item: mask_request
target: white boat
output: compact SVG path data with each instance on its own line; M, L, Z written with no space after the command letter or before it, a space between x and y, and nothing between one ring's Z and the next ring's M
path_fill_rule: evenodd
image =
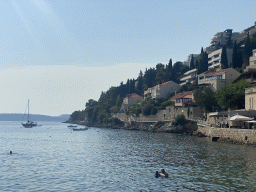
M77 125L68 125L68 127L77 127Z
M26 128L31 128L38 125L36 124L38 123L29 120L29 99L28 102L28 106L27 104L28 110L27 122L26 123L22 123L22 125Z
M73 128L73 131L83 131L88 130L88 128Z

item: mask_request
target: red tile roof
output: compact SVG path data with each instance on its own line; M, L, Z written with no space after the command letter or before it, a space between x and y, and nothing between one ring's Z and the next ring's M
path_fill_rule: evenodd
M186 97L191 95L192 97L193 91L188 91L186 92L178 93L171 98L173 99L186 98L184 97L188 98L189 97Z
M134 97L142 98L143 98L143 97L135 93L131 93L133 94L129 94L125 97L133 97L136 98Z
M168 83L172 83L170 82L176 83L172 81L170 81L160 84L156 85L156 86L150 88L154 88L158 86L159 85L161 86L167 84Z
M232 68L227 68L229 69L224 69L217 71L215 71L209 70L198 75L199 76L203 74L207 74L212 75L214 74L223 73L231 69Z

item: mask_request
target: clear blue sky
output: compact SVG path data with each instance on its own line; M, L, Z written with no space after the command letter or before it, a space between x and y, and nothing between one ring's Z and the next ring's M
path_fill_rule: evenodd
M87 100L92 99L98 100L101 91L106 91L111 86L117 86L122 81L126 82L127 78L137 78L140 69L144 72L146 67L153 67L158 63L167 64L171 57L174 61L185 61L190 53L199 53L202 47L207 47L215 33L223 31L229 28L235 32L239 32L253 25L256 20L256 1L236 0L231 1L227 0L205 1L177 0L131 0L127 1L119 0L78 0L74 1L66 0L1 0L0 5L0 86L1 93L0 100L0 113L23 113L29 98L31 105L31 113L51 115L69 114L76 110L82 110Z

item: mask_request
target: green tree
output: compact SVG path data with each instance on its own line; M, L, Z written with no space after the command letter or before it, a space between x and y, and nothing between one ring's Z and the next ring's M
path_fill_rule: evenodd
M239 63L238 57L238 53L236 41L234 43L232 57L232 68L236 69L236 67L237 69L239 65L238 61Z
M172 59L170 59L166 69L167 69L168 81L169 81L173 80L172 75L173 74L172 69Z
M208 54L205 52L204 52L199 55L198 64L198 74L200 74L206 71L208 71Z
M238 82L230 84L225 87L222 88L216 95L216 100L218 104L223 110L227 110L228 108L235 109L244 109L245 105L245 88L252 86L250 83L242 79L238 81Z
M216 99L215 100L215 95L214 91L210 88L209 87L205 87L203 88L199 88L194 91L194 96L196 104L202 108L205 112L211 112L213 109L213 107L217 106Z
M227 38L226 46L229 48L231 48L233 44L232 43L232 38L231 40L232 35L233 34L229 35L228 40Z
M221 58L221 63L224 69L227 69L228 67L228 62L227 55L226 46L224 45L222 49Z
M119 94L116 99L116 107L119 108L121 107L122 103L122 98L120 96L120 94Z
M143 74L141 70L140 69L139 77L138 75L137 81L137 85L136 89L138 94L142 94L143 92Z
M243 68L246 68L246 66L249 66L249 58L252 54L252 50L250 40L249 33L248 31L247 37L245 41L243 55Z
M191 57L190 68L191 70L195 68L194 60L193 53Z

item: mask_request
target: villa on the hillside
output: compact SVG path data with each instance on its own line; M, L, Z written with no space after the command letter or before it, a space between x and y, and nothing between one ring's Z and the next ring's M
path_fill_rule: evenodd
M230 68L227 69L220 69L214 70L216 69L211 69L205 72L198 75L198 85L211 87L213 91L217 91L226 86L229 84L241 74L235 70L236 69Z
M246 88L245 91L245 110L256 110L256 87L248 87L250 88Z
M175 101L175 107L183 107L187 104L193 102L194 98L193 100L193 91L188 91L186 92L178 93L174 95L171 99L174 101Z
M168 96L168 94L172 93L176 91L178 91L178 90L181 86L178 84L172 81L169 81L162 84L159 84L153 87L149 88L147 89L149 90L144 91L144 98L148 97L155 98L155 99Z
M131 93L133 94L128 94L123 100L122 107L121 105L121 110L123 111L127 110L130 105L137 103L143 100L144 98L141 96L135 93Z
M185 73L184 74L184 78L183 76L180 80L181 82L180 84L181 86L187 83L192 83L190 84L194 83L197 78L197 69L194 69L190 70Z
M251 52L253 52L253 54L250 58L250 61L249 66L247 66L244 70L244 74L246 74L247 81L251 82L256 80L256 49L255 49Z

